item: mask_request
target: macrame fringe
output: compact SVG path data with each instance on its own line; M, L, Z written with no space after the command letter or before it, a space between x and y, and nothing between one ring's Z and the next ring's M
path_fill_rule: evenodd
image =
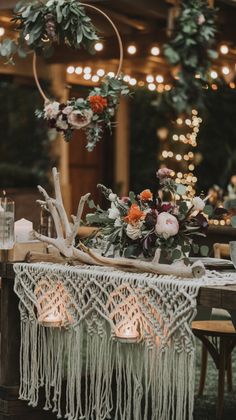
M118 342L112 338L108 325L103 324L97 334L88 333L88 326L85 321L73 330L44 327L28 320L21 323L22 341L20 359L21 376L20 399L28 401L30 405L34 407L38 405L40 388L44 386L45 394L45 410L51 410L57 414L57 418L64 417L69 420L103 420L111 418L115 420L181 420L192 416L193 406L192 397L194 390L194 351L184 353L175 351L169 347L162 349L157 346L149 346L145 342L138 344L128 344ZM65 396L63 398L63 381L66 385ZM62 402L65 397L65 413L62 408ZM112 387L113 379L115 383L115 393Z

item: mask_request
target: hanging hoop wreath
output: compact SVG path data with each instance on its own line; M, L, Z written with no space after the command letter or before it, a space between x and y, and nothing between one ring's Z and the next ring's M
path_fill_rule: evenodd
M124 84L120 74L123 62L123 47L120 35L117 28L111 19L103 11L92 5L85 3L80 3L80 6L87 7L96 11L103 15L112 26L118 39L119 49L119 63L117 72L115 77L108 77L102 82L100 86L91 90L87 98L74 98L69 100L64 103L49 99L44 92L38 78L37 71L37 56L34 52L33 63L33 71L36 84L40 93L44 100L45 105L43 111L36 111L37 117L47 120L50 128L55 129L63 134L66 141L70 141L72 137L74 130L85 129L87 140L87 149L92 152L97 142L101 139L105 126L111 130L113 125L112 121L119 103L120 95L129 95L129 88Z

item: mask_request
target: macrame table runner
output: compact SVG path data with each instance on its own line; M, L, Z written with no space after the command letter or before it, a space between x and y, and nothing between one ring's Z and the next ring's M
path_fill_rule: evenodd
M236 274L221 274L209 271L202 279L187 280L168 276L158 276L151 274L140 274L117 271L111 268L83 266L75 267L42 263L32 264L18 263L14 265L15 274L15 291L20 300L19 308L21 316L20 389L20 398L28 401L30 405L37 406L40 388L44 386L46 400L44 409L56 412L58 418L64 417L70 420L103 420L111 418L115 420L179 420L192 419L194 394L195 342L191 329L191 322L196 314L196 300L200 286L205 285L236 283ZM129 322L139 331L139 341L134 343L117 338L117 332ZM56 312L63 318L63 327L57 328L43 325L43 319L52 320ZM64 380L66 384L66 406L61 409L62 391ZM115 381L116 392L112 392L112 381Z

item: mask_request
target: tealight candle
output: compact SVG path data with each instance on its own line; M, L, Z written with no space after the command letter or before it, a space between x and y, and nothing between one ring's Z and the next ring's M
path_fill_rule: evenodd
M119 341L124 342L134 343L135 341L136 343L139 338L139 332L138 332L136 327L131 322L127 322L127 323L119 327L117 327L115 334Z
M32 241L32 234L33 226L32 222L23 218L15 222L15 236L16 242L27 242Z

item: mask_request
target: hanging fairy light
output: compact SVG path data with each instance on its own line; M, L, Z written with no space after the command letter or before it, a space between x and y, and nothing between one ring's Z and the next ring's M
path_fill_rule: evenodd
M220 50L221 54L225 55L229 53L229 47L226 45L224 44L220 46Z
M96 44L95 42L94 49L98 52L102 51L104 47L102 42L97 42Z
M157 46L153 46L151 49L151 55L156 56L160 55L160 48Z
M127 51L130 55L134 55L137 51L137 47L134 45L129 45L127 49Z

